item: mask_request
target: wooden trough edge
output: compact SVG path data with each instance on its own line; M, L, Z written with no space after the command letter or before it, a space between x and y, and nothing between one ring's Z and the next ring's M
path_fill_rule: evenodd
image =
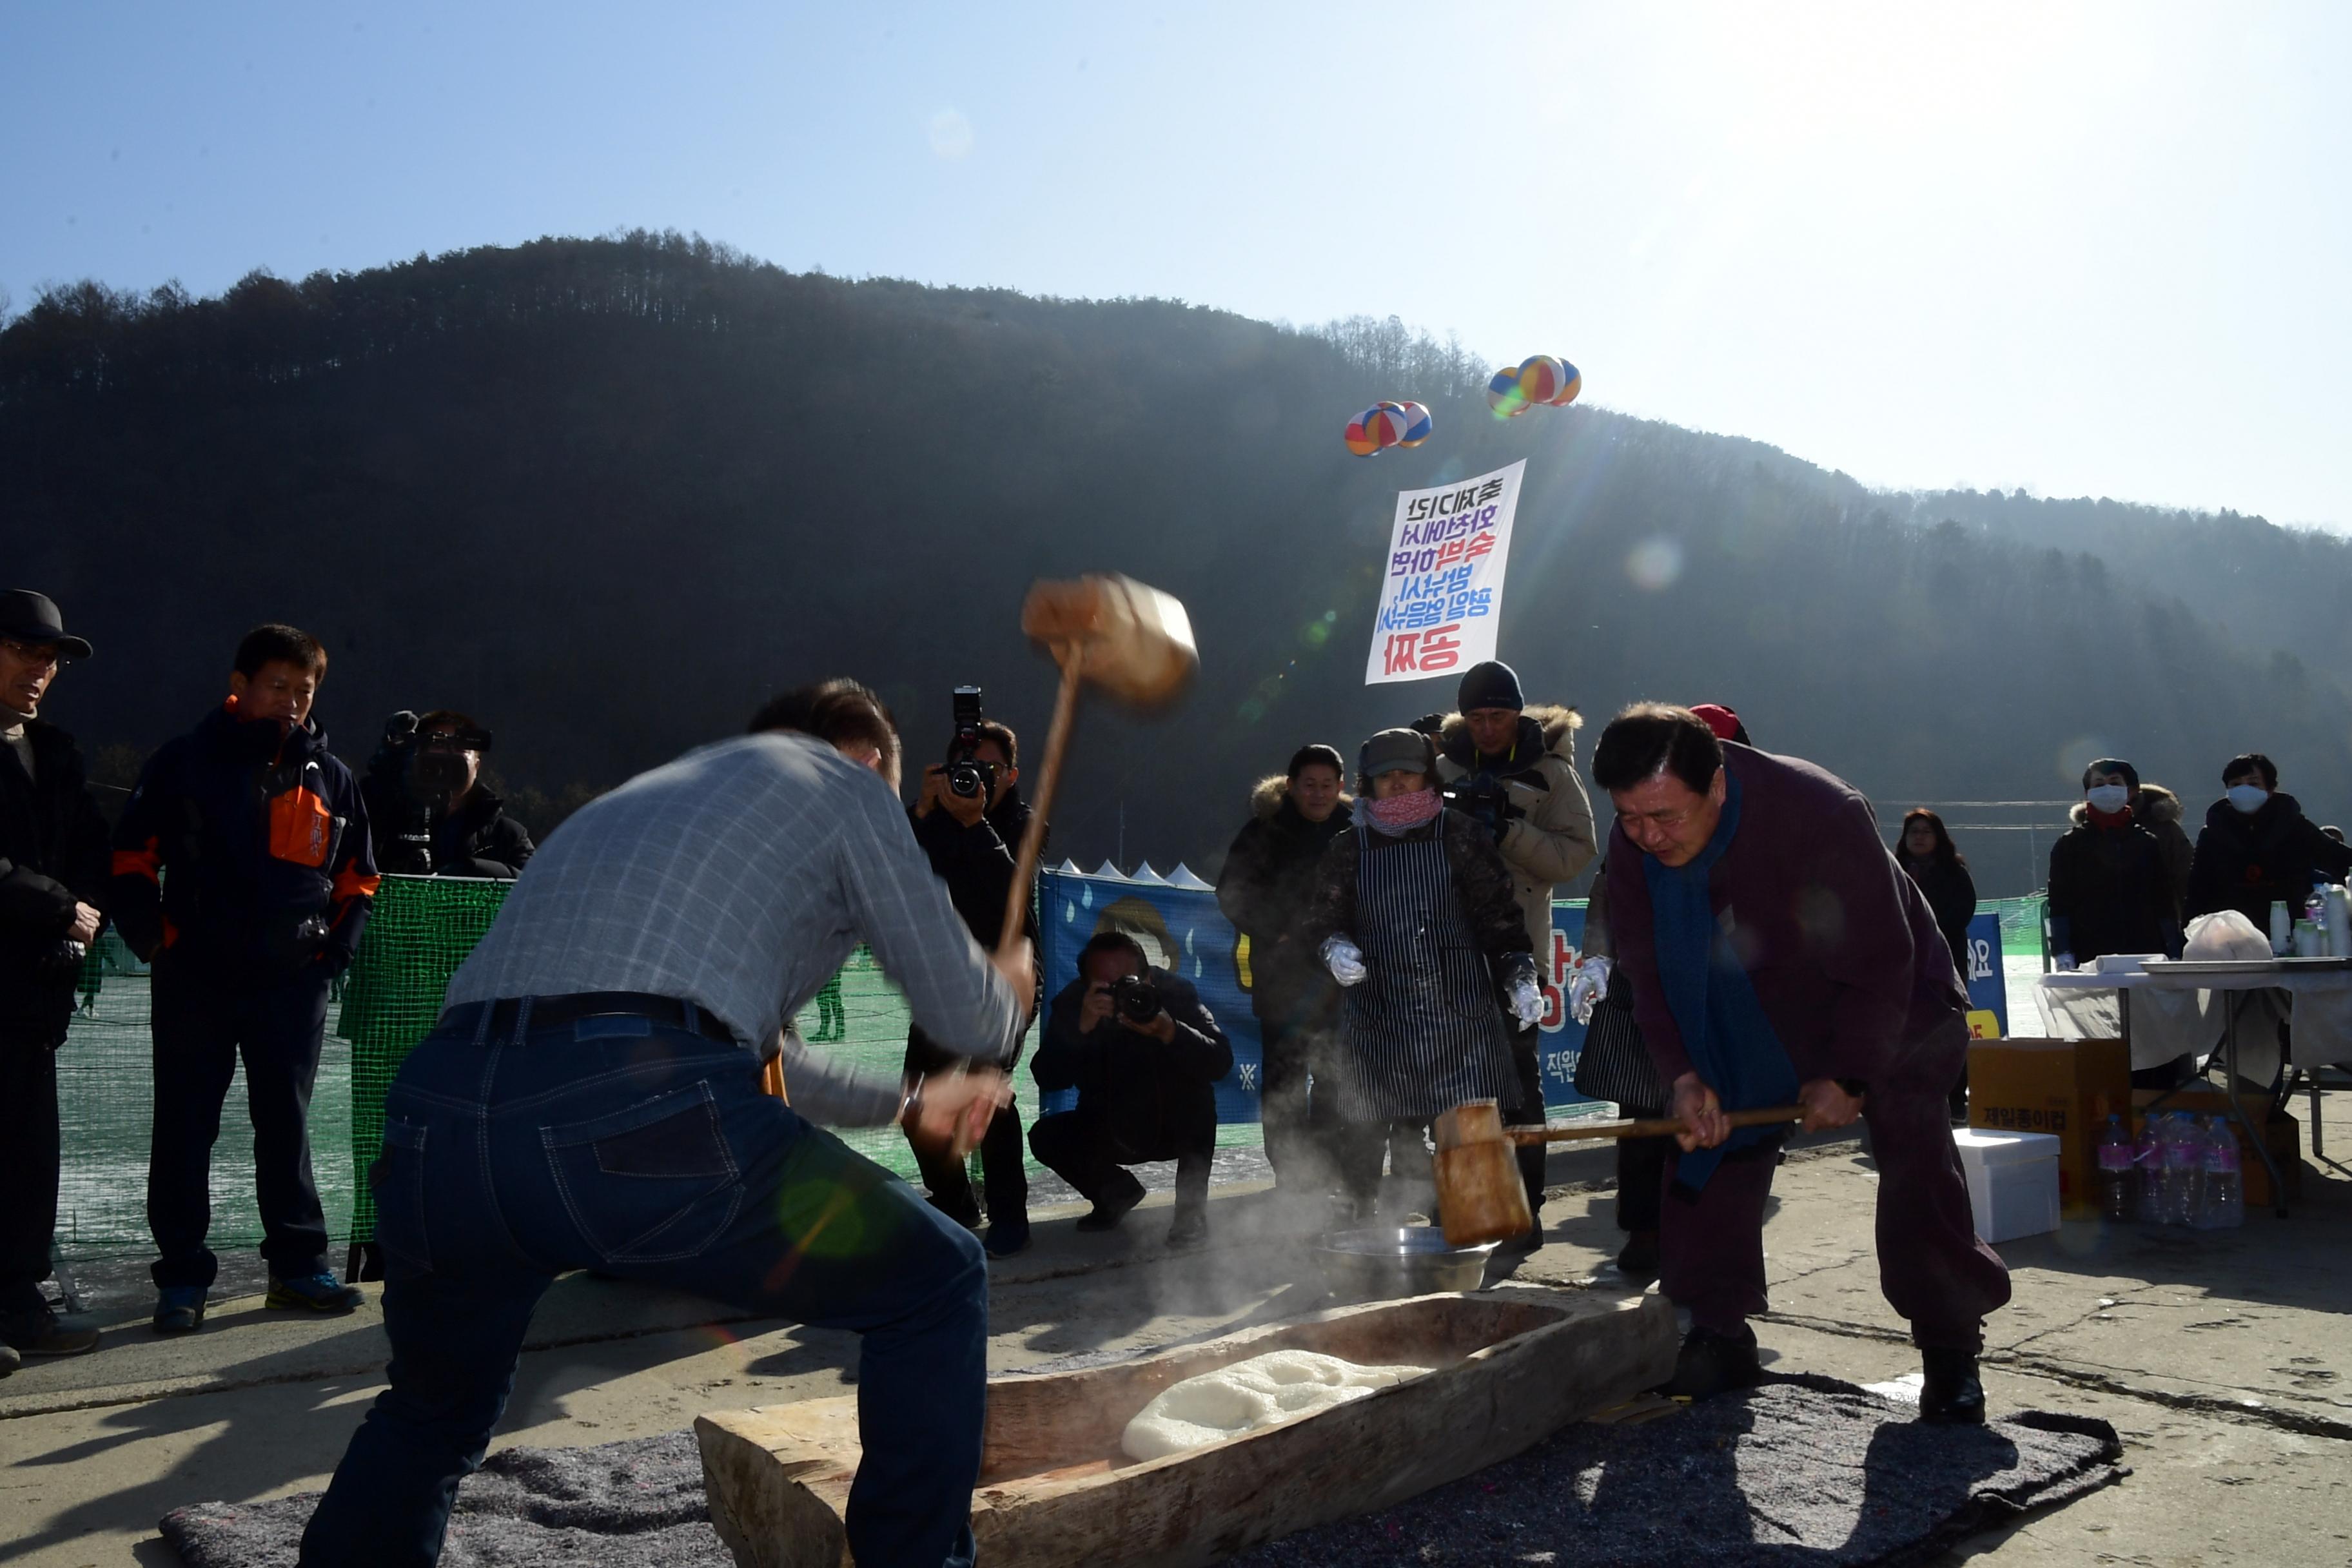
M1671 1376L1679 1341L1672 1308L1663 1298L1511 1288L1338 1308L1123 1362L1067 1372L992 1378L983 1472L973 1497L972 1530L991 1568L1071 1568L1108 1562L1150 1568L1195 1568L1308 1527L1382 1509L1518 1454L1562 1427L1618 1405ZM740 1568L835 1568L850 1563L840 1517L859 1453L854 1395L704 1415L696 1420L712 1521ZM1271 1349L1308 1348L1367 1363L1438 1362L1437 1371L1309 1417L1182 1454L1113 1469L1104 1460L1129 1416L1171 1383Z

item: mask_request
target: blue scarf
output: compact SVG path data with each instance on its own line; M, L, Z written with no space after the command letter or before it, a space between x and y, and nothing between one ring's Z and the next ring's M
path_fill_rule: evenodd
M1654 935L1660 982L1692 1068L1727 1111L1790 1102L1800 1086L1795 1070L1710 903L1709 875L1736 836L1741 814L1741 786L1727 773L1727 795L1717 827L1702 852L1685 867L1668 868L1646 854L1642 861L1653 907ZM1737 1129L1724 1145L1681 1153L1675 1180L1696 1190L1704 1187L1727 1152L1776 1136L1776 1128Z

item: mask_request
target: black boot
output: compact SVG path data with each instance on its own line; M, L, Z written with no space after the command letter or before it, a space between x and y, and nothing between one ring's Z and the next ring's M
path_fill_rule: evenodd
M1669 1396L1704 1400L1723 1393L1755 1387L1762 1379L1757 1342L1752 1328L1743 1325L1737 1337L1695 1326L1681 1346L1674 1376L1661 1391Z
M1924 1377L1919 1404L1919 1421L1929 1424L1981 1425L1986 1421L1984 1391L1980 1381L1976 1355L1966 1351L1930 1348L1922 1350Z
M1644 1288L1658 1278L1660 1269L1660 1233L1654 1229L1631 1232L1625 1245L1616 1258L1616 1267L1627 1283Z

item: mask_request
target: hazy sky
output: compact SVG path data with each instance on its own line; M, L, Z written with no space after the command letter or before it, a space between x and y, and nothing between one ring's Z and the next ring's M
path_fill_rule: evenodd
M1764 440L1878 485L1984 485L2221 507L2352 528L2352 5L0 5L0 282L22 310L44 280L219 289L257 266L288 277L481 243L641 226L696 231L788 267L1077 296L1164 295L1304 323L1365 311L1446 332L1497 363L1547 351L1576 362L1593 402Z

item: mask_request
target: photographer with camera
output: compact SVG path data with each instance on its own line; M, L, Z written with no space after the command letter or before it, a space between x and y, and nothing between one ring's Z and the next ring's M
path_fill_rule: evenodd
M1548 971L1552 958L1551 904L1555 884L1571 879L1591 863L1597 853L1594 818L1576 768L1573 735L1583 721L1573 707L1527 707L1516 671L1501 661L1485 661L1465 671L1457 689L1458 711L1442 719L1436 732L1438 777L1446 806L1471 817L1487 830L1511 875L1513 892L1527 926L1539 973ZM1545 1099L1540 1081L1540 1024L1528 1024L1513 1031L1512 1051L1519 1094L1505 1110L1507 1121L1531 1124L1544 1121ZM1540 1144L1519 1148L1517 1158L1537 1224L1525 1241L1539 1239L1545 1152Z
M983 717L981 689L962 686L953 693L955 730L943 763L926 768L921 795L910 815L915 836L969 930L983 948L992 948L998 939L1016 867L1014 854L1031 816L1019 793L1018 741L1010 726ZM1010 1104L997 1113L979 1148L988 1225L982 1246L992 1257L1013 1257L1029 1245L1026 1174L1019 1118ZM977 1228L981 1215L964 1163L909 1137L932 1206L968 1228ZM946 1069L960 1059L928 1037L919 1026L910 1026L904 1069L909 1082ZM1018 1064L1018 1041L1003 1067L1009 1075ZM1034 942L1036 934L1033 916L1025 931Z
M1216 1118L1213 1084L1231 1072L1234 1058L1229 1041L1188 980L1150 966L1141 944L1125 932L1108 931L1097 933L1078 954L1078 978L1053 999L1033 1070L1038 1085L1048 1091L1075 1088L1079 1095L1076 1109L1040 1119L1030 1134L1035 1156L1094 1205L1076 1224L1082 1232L1114 1229L1145 1194L1141 1184L1125 1165L1173 1159L1177 1162L1175 1210L1167 1245L1182 1248L1204 1242Z
M391 715L360 789L367 805L378 869L384 873L515 879L536 848L526 827L505 813L503 800L481 783L481 763L491 748L493 735L469 716L451 710L436 710L420 717L406 710Z
M49 1276L58 1196L60 1149L56 1053L65 1042L83 958L104 921L97 904L108 874L108 829L89 791L78 746L68 733L37 717L44 698L62 668L92 652L88 641L66 634L59 610L43 595L18 589L0 595L0 1376L13 1369L21 1356L74 1355L96 1347L97 1331L57 1321L40 1286Z

